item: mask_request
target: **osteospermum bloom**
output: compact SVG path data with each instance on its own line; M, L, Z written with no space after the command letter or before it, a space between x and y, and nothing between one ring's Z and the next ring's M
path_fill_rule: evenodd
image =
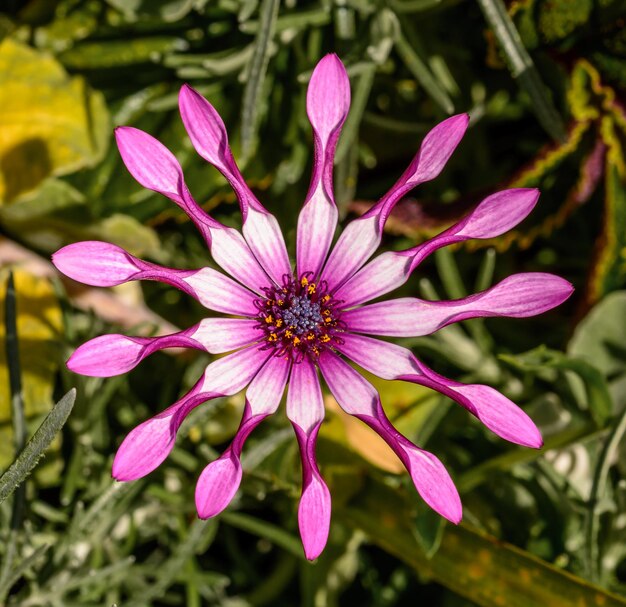
M286 413L294 428L302 459L302 492L297 516L306 557L316 559L327 542L332 498L316 464L315 447L324 412L319 373L341 407L377 431L405 465L419 494L432 509L456 524L461 520L462 508L458 493L442 462L401 435L388 421L375 388L354 367L360 367L379 377L417 383L439 391L459 403L497 435L516 444L538 448L543 440L533 421L510 400L489 386L458 383L433 372L408 349L373 336L411 337L428 335L451 323L477 317L529 317L549 310L567 299L573 290L567 281L547 273L523 273L510 276L486 291L454 301L428 301L411 297L368 303L403 285L426 256L443 246L468 240L498 237L524 219L535 206L539 193L533 189L508 189L487 197L461 221L425 243L403 251L386 252L367 262L380 244L386 220L398 201L411 189L438 176L469 125L467 115L454 115L428 132L415 158L393 187L366 214L350 222L331 249L338 218L332 182L334 150L350 104L349 80L338 57L328 54L315 68L307 89L307 111L313 130L315 158L310 187L298 220L295 270L292 266L277 220L265 209L246 184L231 153L224 124L212 105L189 86L182 87L179 98L182 120L197 152L224 175L237 194L243 218L242 234L206 214L191 196L176 158L158 140L135 128L119 127L115 134L124 164L139 183L170 198L186 212L203 235L214 261L224 272L207 267L197 270L169 269L136 258L113 244L91 241L65 246L52 257L57 268L69 277L93 286L113 286L133 280L156 280L184 290L211 311L227 314L226 318L210 317L179 333L151 338L107 334L81 345L68 360L69 369L89 376L106 377L125 373L154 351L172 347L192 348L225 355L210 363L196 385L173 405L131 431L120 446L113 463L113 476L120 481L139 479L158 467L172 450L178 429L190 410L209 400L247 390L242 422L228 449L201 472L194 497L200 518L216 516L230 503L243 477L240 459L245 440L258 424L277 409L286 388Z

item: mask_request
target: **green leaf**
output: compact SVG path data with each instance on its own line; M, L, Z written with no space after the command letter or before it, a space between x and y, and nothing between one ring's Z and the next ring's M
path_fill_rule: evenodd
M18 457L0 477L0 503L10 496L13 492L24 480L36 465L46 449L65 423L73 407L76 396L76 390L72 389L55 405Z
M411 528L409 512L411 507L408 500L380 482L371 481L367 490L355 496L347 506L335 510L335 518L349 526L363 530L372 542L409 565L422 576L427 576L466 599L484 607L527 607L531 606L552 607L583 605L587 607L626 607L625 600L503 541L465 526L447 525L440 548L430 560L420 547Z
M14 200L23 193L34 190L46 177L62 175L96 164L103 156L109 141L109 119L103 96L89 89L82 78L69 76L54 58L11 39L6 39L0 43L0 87L3 91L2 110L0 114L0 203Z
M568 354L593 365L609 382L609 389L616 403L623 402L623 398L626 394L626 291L617 291L608 295L591 309L587 315L577 326L567 348Z

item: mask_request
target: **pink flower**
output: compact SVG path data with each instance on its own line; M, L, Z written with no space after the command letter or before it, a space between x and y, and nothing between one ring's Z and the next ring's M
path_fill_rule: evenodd
M185 291L211 311L226 313L226 318L211 317L180 333L152 338L106 335L79 346L67 363L72 371L102 378L125 373L154 351L171 347L194 348L216 354L231 352L210 364L194 387L169 408L135 428L124 440L113 462L113 476L120 481L139 479L158 467L172 450L179 425L193 408L208 400L246 390L246 404L239 430L224 454L205 468L196 485L196 507L201 518L213 517L225 509L238 489L242 474L240 458L246 438L263 419L276 411L287 384L286 412L294 428L302 457L303 485L298 517L305 555L312 560L323 551L329 532L331 497L316 463L315 444L324 413L318 370L341 407L376 430L404 463L420 495L433 509L454 523L461 521L462 507L456 488L441 461L397 433L385 415L378 392L347 360L382 378L403 380L427 386L452 398L503 439L536 449L542 445L541 435L532 420L509 399L486 385L465 385L435 374L407 349L370 336L425 336L451 323L472 318L494 316L529 317L560 305L572 292L572 285L559 277L543 273L516 274L485 291L460 300L435 302L408 297L368 304L405 283L424 258L440 247L474 238L485 239L499 236L523 220L534 207L540 194L534 189L510 189L485 198L466 218L429 241L404 251L386 252L367 262L381 242L384 225L395 204L413 187L437 177L465 133L468 115L454 115L428 132L415 158L390 191L366 214L348 224L331 251L338 213L333 197L333 163L335 147L350 104L349 81L341 61L333 54L320 60L309 82L306 107L314 134L315 160L310 188L298 221L296 267L294 273L278 223L250 191L233 159L223 122L209 102L187 85L180 92L180 113L196 151L226 177L238 196L243 217L243 235L208 216L192 198L176 158L158 141L134 127L116 129L117 144L127 168L140 184L165 195L187 212L205 239L212 256L225 273L209 268L194 270L168 269L136 258L113 244L91 241L65 246L52 257L57 268L69 277L93 286L111 286L134 280L159 280Z

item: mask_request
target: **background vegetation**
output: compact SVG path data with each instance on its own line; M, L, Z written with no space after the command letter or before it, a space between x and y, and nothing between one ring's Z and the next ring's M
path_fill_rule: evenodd
M620 100L626 88L626 2L619 0L320 0L4 0L0 6L0 260L2 321L0 327L0 468L8 467L28 436L47 420L26 454L0 480L0 602L22 606L241 605L401 605L541 607L626 605L626 470L623 437L626 421L626 116ZM52 250L83 238L113 241L136 255L179 268L211 264L194 226L169 200L141 188L128 176L112 140L112 126L126 124L145 129L168 145L182 162L192 193L221 222L238 225L237 204L222 178L193 152L177 112L177 89L187 81L209 98L223 116L244 173L269 208L279 216L291 244L312 161L310 128L305 115L305 89L313 66L325 52L337 52L349 68L354 102L335 158L337 197L344 217L361 213L401 174L428 129L452 112L470 111L471 128L442 176L401 203L389 224L385 247L404 248L441 230L484 195L507 186L541 187L540 205L518 231L492 242L439 252L404 289L428 297L459 297L517 270L547 270L567 277L578 289L569 303L539 319L475 321L404 343L441 372L458 379L492 384L522 405L539 424L547 443L541 451L517 448L497 439L447 399L421 387L378 382L388 414L404 433L442 458L456 480L465 506L465 522L457 529L425 509L395 458L357 422L343 416L330 398L318 452L335 501L328 549L314 565L304 559L297 535L296 508L301 476L296 444L283 414L262 426L248 442L243 487L226 514L205 523L194 516L193 491L196 476L235 433L243 403L240 396L201 406L183 428L172 456L154 473L135 483L115 484L109 475L114 452L129 429L169 404L193 384L209 357L157 353L129 375L105 380L73 376L62 363L79 343L108 331L149 334L191 325L204 311L190 298L157 283L92 290L60 279L47 260ZM10 400L18 357L25 403ZM25 483L12 491L51 439L45 456ZM12 268L16 295L5 286Z

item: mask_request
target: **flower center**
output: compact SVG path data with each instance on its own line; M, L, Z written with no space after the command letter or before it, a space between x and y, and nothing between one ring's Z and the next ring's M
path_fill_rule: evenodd
M324 281L318 283L312 282L312 273L308 272L302 275L299 280L287 275L283 276L283 285L264 288L266 298L254 302L259 310L259 327L265 331L266 348L273 348L277 356L288 356L298 363L306 356L314 360L326 349L332 349L335 344L341 344L343 340L338 335L346 328L340 320L338 312L335 308L337 303L327 291L327 287Z

